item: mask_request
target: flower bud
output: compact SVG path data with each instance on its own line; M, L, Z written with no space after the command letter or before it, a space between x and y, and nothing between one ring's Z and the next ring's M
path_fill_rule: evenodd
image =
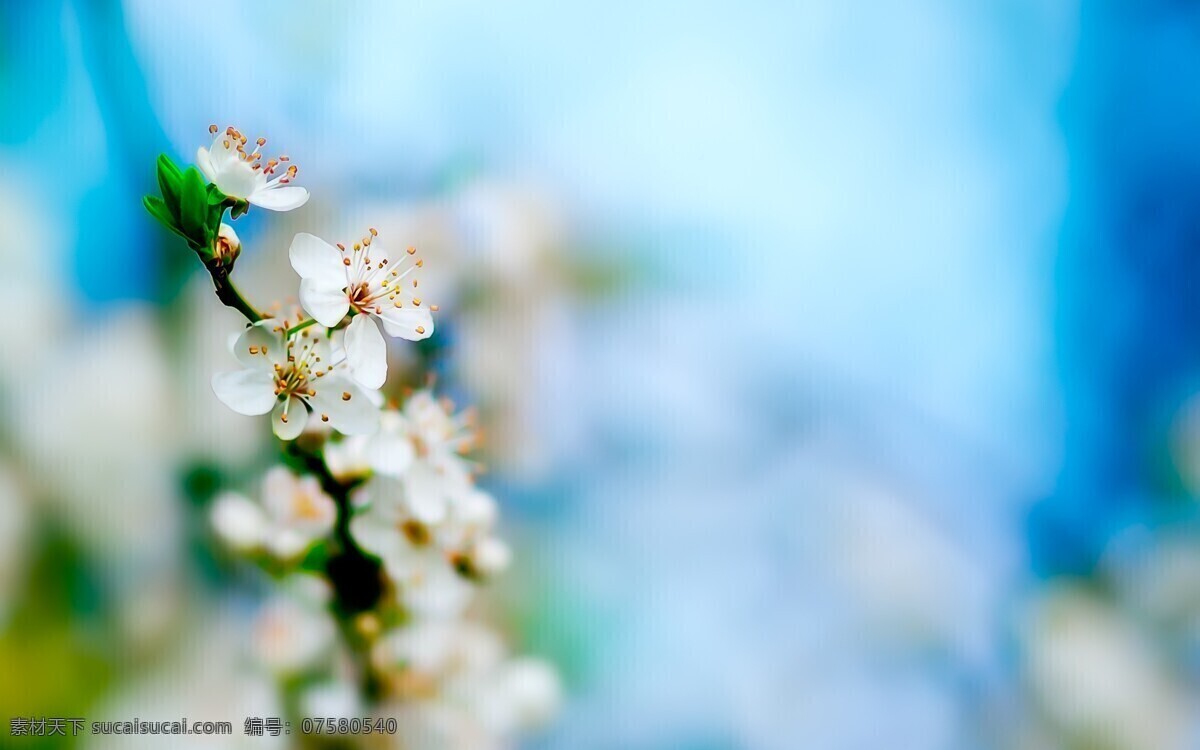
M240 241L232 226L221 222L217 238L214 242L214 257L223 265L231 265L236 259L240 253L241 247Z

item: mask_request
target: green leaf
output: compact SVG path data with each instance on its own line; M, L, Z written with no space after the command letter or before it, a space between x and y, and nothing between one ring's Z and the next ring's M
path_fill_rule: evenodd
M225 207L222 203L218 205L210 206L208 212L208 226L213 230L213 237L216 237L219 232L220 225L225 211Z
M204 246L210 244L211 236L208 224L208 204L206 183L200 172L195 167L190 167L183 174L181 182L180 207L180 223L185 233L192 242Z
M215 184L210 183L207 188L208 196L208 201L210 205L215 205L222 204L230 200Z
M157 164L157 176L159 187L163 197L163 201L178 225L180 221L180 191L181 173L179 169L167 155L163 154L158 157Z
M215 184L210 183L207 187L208 211L208 226L212 233L214 239L219 232L219 228L224 216L225 211L232 202L224 193L217 188Z
M249 204L247 201L240 199L236 199L230 213L231 219L236 219L245 214L249 208Z
M160 154L157 160L158 170L166 172L177 181L182 177L182 172L176 164L165 154Z
M330 552L326 543L320 543L311 548L301 561L297 567L301 570L316 572L323 572L327 564L330 556Z
M182 237L187 238L181 229L177 225L171 212L160 198L152 196L144 196L143 203L150 214L164 226L168 229Z

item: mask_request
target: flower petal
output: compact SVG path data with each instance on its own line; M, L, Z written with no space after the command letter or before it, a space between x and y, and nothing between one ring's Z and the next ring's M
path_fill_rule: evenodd
M280 521L285 517L290 507L291 501L298 491L299 480L287 467L276 465L267 471L263 477L261 495L262 505L271 515L275 521Z
M202 146L198 148L196 156L196 164L202 173L209 182L213 182L216 174L208 149Z
M379 317L383 320L385 331L391 336L403 338L412 341L416 341L425 339L432 335L434 328L433 318L429 310L415 307L407 307L399 308L384 305Z
M208 157L213 168L218 171L231 162L237 160L237 153L234 143L228 135L223 133L218 133L215 136L208 150Z
M314 413L322 418L328 417L328 422L333 428L346 435L372 434L378 429L379 419L379 408L368 398L363 390L347 376L335 373L322 377L316 386L317 394L311 401Z
M282 364L286 357L286 348L279 336L270 330L270 326L277 325L271 321L263 321L249 327L239 335L232 347L235 357L245 366L252 369L271 370L274 364Z
M271 188L262 188L254 191L246 198L249 202L262 208L275 211L289 211L304 205L309 199L309 193L305 188L297 186L279 186Z
M298 398L292 395L286 402L282 401L278 402L272 413L272 428L275 435L282 440L292 440L301 434L308 420L308 412L303 402ZM286 407L286 419L284 414Z
M322 489L314 475L308 475L298 478L286 467L276 466L267 472L263 484L263 504L278 527L289 529L304 538L305 544L313 538L326 534L336 521L336 504Z
M496 502L492 496L483 491L468 486L464 491L451 495L451 505L456 522L474 528L488 528L493 525L498 514Z
M227 492L217 497L211 506L210 515L211 524L219 537L234 549L242 551L252 549L262 543L268 524L261 507L247 498L237 493Z
M297 233L294 238L289 249L289 257L294 270L303 278L316 278L327 279L332 287L336 281L339 289L346 286L347 281L345 267L342 261L342 256L338 249L310 233Z
M300 285L300 300L304 309L323 326L332 327L338 324L347 313L350 307L349 299L341 287L334 287L323 278L303 278Z
M387 375L387 353L386 344L375 322L367 315L358 315L353 318L345 332L345 344L347 363L354 378L366 388L376 390L384 385Z
M415 458L415 451L411 441L406 434L385 431L386 427L370 441L363 450L363 458L372 470L380 474L393 477L398 477L408 470Z
M372 470L364 454L366 444L371 439L367 436L346 437L340 441L330 441L326 442L323 453L326 466L335 477L341 480L368 476Z
M404 476L405 498L407 506L412 515L422 522L433 524L441 522L446 516L451 483L448 477L437 471L424 462L415 463Z
M231 409L243 415L254 416L268 413L276 401L274 390L274 375L270 370L256 369L248 369L234 372L218 373L212 377L212 387L216 396Z
M408 582L408 586L402 588L402 597L405 605L419 617L440 618L448 618L459 617L470 602L474 593L474 587L460 576L447 564L432 564L420 576Z
M367 551L381 556L385 554L393 547L402 546L404 541L396 530L396 526L391 520L375 510L371 510L353 517L350 522L350 532L357 543Z
M476 567L485 575L491 576L500 573L508 567L511 561L512 553L508 545L498 538L489 536L482 539L476 543L473 556Z

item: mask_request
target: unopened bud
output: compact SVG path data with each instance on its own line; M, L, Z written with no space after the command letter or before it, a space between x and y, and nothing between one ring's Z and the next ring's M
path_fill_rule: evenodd
M241 246L239 238L233 228L225 223L221 223L217 237L214 243L214 256L224 265L230 265L240 254Z

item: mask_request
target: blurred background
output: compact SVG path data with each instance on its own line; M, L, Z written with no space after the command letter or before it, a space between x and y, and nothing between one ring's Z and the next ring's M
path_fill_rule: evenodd
M481 408L488 475L516 553L514 572L490 594L511 644L558 665L567 692L562 712L529 749L1200 748L1200 159L1200 5L1174 0L1098 3L817 0L788 4L615 3L569 8L560 3L177 3L52 0L0 5L0 310L5 326L0 385L0 719L31 714L112 719L182 715L234 721L271 702L255 680L230 681L224 666L244 659L244 622L263 597L227 574L204 532L203 506L214 490L262 466L268 427L224 410L207 387L239 318L218 305L196 260L143 211L160 151L189 164L212 124L233 125L292 157L313 200L285 216L254 210L236 225L245 247L237 272L252 300L288 302L297 285L285 253L293 232L353 238L373 224L390 243L423 249L429 298L443 309L429 351L443 390Z

